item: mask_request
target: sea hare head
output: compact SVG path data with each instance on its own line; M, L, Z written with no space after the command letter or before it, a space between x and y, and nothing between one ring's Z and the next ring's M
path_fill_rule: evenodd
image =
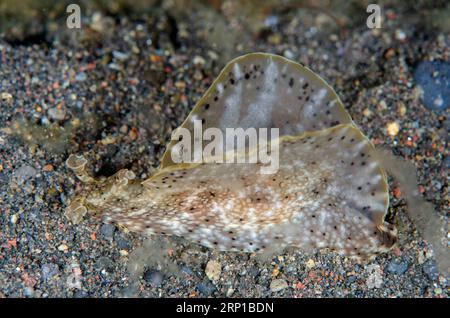
M113 200L126 200L127 195L129 195L128 191L138 191L142 187L138 182L131 183L135 178L135 174L131 171L124 169L120 170L112 176L108 178L95 179L89 175L85 169L88 161L81 155L70 155L66 162L66 166L70 169L74 171L77 176L83 183L82 188L71 201L65 212L66 217L74 223L79 223L88 210L94 213L102 214L102 210L97 208L105 202L109 202Z

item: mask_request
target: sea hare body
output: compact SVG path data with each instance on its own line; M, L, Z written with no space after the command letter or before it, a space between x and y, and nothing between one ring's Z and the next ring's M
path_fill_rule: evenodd
M118 223L133 231L146 235L157 234L176 235L212 248L228 251L259 252L277 247L296 246L304 248L329 248L350 256L361 257L371 256L392 248L397 240L395 228L384 221L389 202L385 172L374 154L375 148L354 124L334 91L319 77L307 68L276 55L255 53L235 59L228 64L181 126L192 132L194 119L202 120L205 127L216 127L222 131L228 128L279 128L279 139L270 141L279 147L279 168L274 174L261 174L258 169L265 163L175 163L170 153L178 141L169 142L159 171L148 180L135 180L133 173L123 169L110 178L95 181L84 172L85 163L81 157L70 156L68 164L85 183L85 189L73 200L65 213L72 218L76 211L86 213L86 209L102 216L105 221ZM248 155L255 151L245 144L242 150Z

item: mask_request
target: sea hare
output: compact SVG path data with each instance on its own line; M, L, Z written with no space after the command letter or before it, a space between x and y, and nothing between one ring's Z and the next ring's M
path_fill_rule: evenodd
M353 122L333 89L308 68L276 55L260 53L253 53L231 60L192 111L182 126L192 132L194 119L201 120L205 128L214 127L225 132L226 128L279 128L279 140L271 139L279 148L279 169L271 174L258 173L263 163L174 163L171 152L180 139L174 138L168 145L158 172L148 180L137 180L131 171L121 170L111 177L95 180L85 172L86 160L81 156L70 155L67 164L85 184L83 190L71 202L65 214L76 223L88 211L101 216L105 222L116 222L132 231L148 235L157 234L179 236L211 248L227 251L261 252L279 247L296 246L306 249L315 248L328 248L349 256L366 258L391 249L398 240L395 227L385 221L389 200L386 175L374 147ZM256 151L245 144L240 150L248 155Z

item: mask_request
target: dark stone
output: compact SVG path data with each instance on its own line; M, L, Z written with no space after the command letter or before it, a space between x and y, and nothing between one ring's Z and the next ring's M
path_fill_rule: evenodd
M160 271L151 269L149 270L147 270L144 275L144 280L146 281L147 285L154 287L158 287L161 286L164 280L164 276Z
M216 290L215 286L208 280L205 279L204 281L196 286L197 290L204 296L207 297L212 295Z
M423 270L424 272L430 280L437 280L439 277L439 270L435 261L433 260L428 260L423 266Z
M357 279L357 277L353 275L351 277L350 275L347 279L348 283L350 283L350 284L356 281Z
M98 259L95 264L94 267L97 271L105 270L107 271L111 271L114 267L114 262L109 258L104 256L99 258Z
M32 179L36 177L37 171L36 169L28 165L24 165L22 166L14 172L15 176L15 180L17 181L18 185L20 185L24 184L27 180Z
M86 298L90 295L88 293L82 290L77 290L73 295L74 298Z
M413 153L412 152L411 148L407 147L403 147L402 150L403 154L407 156L409 156Z
M123 249L129 250L131 248L131 244L126 240L120 237L116 237L116 239L115 240L118 247L118 248Z
M108 239L112 239L115 231L115 226L112 224L103 224L100 229L100 233L106 238Z
M122 289L119 295L117 296L122 297L130 298L133 297L138 297L139 293L138 283L131 283L130 285Z
M361 270L361 266L359 264L355 264L355 267L354 265L353 269L355 272L360 272Z
M251 268L249 268L248 271L249 276L254 277L252 278L257 278L259 276L260 272L261 271L257 268L253 267Z
M113 144L108 144L106 147L106 156L108 157L112 157L116 154L118 150L118 146Z
M446 110L450 105L450 64L443 61L422 61L417 67L414 73L414 77L418 86L420 86L423 91L422 99L424 104L428 109L440 112Z
M191 268L185 265L184 264L181 268L181 272L188 276L196 277L197 276Z
M47 264L43 264L41 268L42 272L42 276L45 281L52 279L55 276L59 274L59 266L53 263L45 263Z
M394 261L388 264L387 269L388 272L393 274L400 275L404 274L407 270L409 265L408 264L407 262L398 262Z
M446 156L443 162L442 166L446 169L450 169L450 156Z

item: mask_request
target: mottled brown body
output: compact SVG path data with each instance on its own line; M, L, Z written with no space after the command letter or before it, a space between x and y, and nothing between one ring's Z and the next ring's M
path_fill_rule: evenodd
M151 179L142 183L127 179L125 170L96 185L96 192L90 189L83 201L88 208L101 214L106 221L118 223L133 231L146 235L159 234L176 235L212 248L235 251L257 252L275 246L298 246L304 248L332 248L348 255L367 256L391 248L396 241L395 234L379 215L385 210L388 202L379 203L379 196L383 197L386 187L380 166L364 164L366 158L370 159L373 148L354 128L343 126L320 132L313 136L307 135L282 139L280 146L280 158L282 163L277 173L269 175L258 174L259 164L200 164L163 170ZM363 174L369 177L363 184L355 180L342 181L355 164L361 172L355 174L356 178ZM345 152L337 150L346 142L364 150L364 158L359 151ZM333 156L326 155L331 142L337 149ZM367 200L361 200L363 193L369 194ZM300 152L296 149L310 150Z
M146 235L159 234L176 235L212 248L228 251L256 252L261 250L297 246L304 248L331 248L347 255L365 257L391 249L396 241L396 230L384 221L389 202L385 173L373 154L375 148L353 123L333 90L321 79L309 70L283 58L267 54L251 54L231 61L181 126L192 130L192 120L199 117L208 127L280 128L279 167L277 173L265 175L259 173L260 164L174 164L169 153L176 141L171 142L163 158L161 170L148 180L136 181L132 172L123 169L108 179L94 180L84 172L85 161L80 157L69 157L68 165L74 168L78 176L87 183L87 190L73 200L67 211L69 217L89 210L100 214L105 221L119 223L131 230ZM256 150L246 149L247 153Z

